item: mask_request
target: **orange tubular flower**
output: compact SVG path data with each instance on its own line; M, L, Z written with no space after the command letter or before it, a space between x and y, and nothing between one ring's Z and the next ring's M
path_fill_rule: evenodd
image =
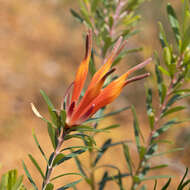
M122 50L127 42L122 43L122 37L118 40L115 46L105 62L102 66L94 75L84 95L80 101L79 100L80 95L85 83L88 71L89 63L91 55L92 43L92 33L90 30L86 39L86 54L77 71L74 83L70 86L66 94L65 99L66 99L65 103L65 107L67 115L66 124L69 128L73 126L79 125L88 119L100 109L115 100L120 94L123 87L132 82L138 80L142 79L150 75L147 73L134 77L127 80L128 76L135 71L143 68L152 60L150 58L143 62L130 69L125 73L121 76L113 81L108 85L104 89L103 86L106 79L111 73L115 71L115 69L111 67L113 62L115 58ZM70 99L70 92L69 92L73 84L72 96Z

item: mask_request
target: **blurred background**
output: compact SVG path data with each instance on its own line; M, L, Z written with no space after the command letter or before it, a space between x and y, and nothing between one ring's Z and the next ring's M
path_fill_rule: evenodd
M0 175L4 172L13 168L17 168L20 174L24 173L21 163L21 159L25 161L35 180L41 183L35 169L31 164L28 158L28 153L32 153L39 162L45 168L44 164L32 137L32 131L35 130L39 140L47 154L52 151L45 124L33 115L30 106L30 102L34 102L41 114L48 117L47 108L42 99L39 92L41 88L47 93L56 107L59 107L66 88L73 81L76 69L84 55L84 40L83 35L85 28L74 19L70 13L70 8L78 10L78 1L50 0L43 1L41 0L0 0L0 108L0 165L1 163ZM144 50L139 53L131 54L127 56L122 63L117 66L117 72L122 73L132 65L137 64L153 54L155 50L160 51L160 44L158 38L158 21L162 22L168 32L172 32L167 24L167 17L165 11L165 6L168 0L153 0L145 3L138 10L142 16L139 26L141 33L130 39L128 43L130 47L144 47ZM171 129L166 138L174 141L176 143L171 147L184 147L185 151L170 154L167 156L156 158L153 162L158 163L164 159L169 166L167 173L172 175L177 176L175 183L183 174L186 166L189 167L189 143L190 129L185 125ZM143 133L147 137L149 131L148 123L145 113L145 91L144 86L153 85L152 81L154 77L135 83L126 87L123 91L119 99L109 106L109 110L121 108L125 105L135 104ZM104 140L110 137L115 141L127 140L133 140L132 116L129 110L116 117L107 119L100 124L104 126L117 123L121 124L121 128L115 130L111 133L98 136L97 141L99 147ZM103 162L105 163L110 162L116 165L126 172L127 168L124 159L121 148L117 146L107 153ZM71 161L67 161L58 172L75 172L75 164ZM65 177L58 181L57 185L65 184L75 178ZM180 0L171 0L172 5L180 12ZM131 142L131 149L135 163L136 158L135 147ZM154 69L153 64L146 67L150 72ZM101 178L101 171L96 176L97 180ZM130 183L130 179L125 178L126 185ZM159 172L166 175L166 170L164 169ZM115 189L113 183L111 187L108 184L109 189ZM80 183L79 188L85 187L83 183ZM30 187L26 178L24 183ZM85 160L86 156L85 154L80 157ZM171 42L173 39L173 35L169 36ZM162 180L158 183L163 183L167 180ZM189 112L183 115L189 116ZM162 150L166 149L164 144ZM66 146L72 143L67 142Z

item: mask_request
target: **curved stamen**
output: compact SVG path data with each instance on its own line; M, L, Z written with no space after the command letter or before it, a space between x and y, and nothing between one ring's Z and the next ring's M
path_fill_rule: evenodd
M136 81L146 78L146 77L150 76L150 73L147 73L137 76L131 78L126 81L124 85L125 86L130 83Z

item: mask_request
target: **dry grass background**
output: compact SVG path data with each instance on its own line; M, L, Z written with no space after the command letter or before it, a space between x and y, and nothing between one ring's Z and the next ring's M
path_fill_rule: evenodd
M40 88L45 90L52 100L54 104L58 107L65 90L74 77L77 66L82 58L84 51L84 44L82 36L84 29L72 17L69 12L70 7L77 8L77 1L65 1L53 0L49 1L31 0L0 0L0 95L0 163L2 166L0 170L0 174L12 168L17 168L20 174L24 172L21 165L21 160L26 161L28 167L32 172L34 179L41 183L35 169L31 165L27 156L28 153L32 153L45 169L45 166L32 138L32 130L34 129L46 153L51 153L50 143L47 137L47 133L45 124L37 119L33 114L28 103L34 102L37 106L43 115L47 115L47 109L39 93ZM159 49L159 42L157 39L158 30L157 21L160 20L166 24L165 14L164 13L166 0L154 0L143 5L140 10L143 16L141 26L142 34L134 38L129 41L129 46L133 47L140 46L146 47L143 52L133 55L129 55L123 63L117 67L122 71L128 69L130 64L136 64L147 57L151 55L154 49ZM177 182L184 171L185 165L189 167L189 144L188 139L190 131L188 128L182 127L169 132L167 138L172 139L179 146L185 147L185 151L155 160L154 163L157 163L164 159L170 166L167 173L178 176L174 181ZM142 81L126 87L119 99L108 108L111 109L116 109L124 105L135 104L143 132L146 138L149 131L145 114L145 101L144 82ZM101 125L103 126L119 122L122 128L114 130L110 133L98 136L97 141L99 147L106 138L111 137L115 141L128 139L133 141L132 116L130 111L126 111L119 116L111 119L106 119ZM126 171L126 165L120 147L117 147L107 153L103 162L110 162L120 167L122 171ZM73 161L68 161L57 171L62 173L76 170ZM69 177L65 177L58 181L57 185L62 185L73 180ZM131 150L135 162L137 159L134 146L131 142ZM113 183L108 185L107 189L117 189ZM102 172L101 169L97 174L96 178L100 179ZM125 185L130 185L130 179L125 178ZM175 0L171 2L178 7L179 0ZM86 161L87 155L83 154L81 157L83 161ZM80 183L79 189L84 188L84 183ZM152 70L154 66L149 66L148 70ZM25 183L29 188L29 184L25 178ZM167 170L159 170L163 174ZM165 182L167 180L161 180L160 184ZM79 141L72 141L73 145ZM151 79L146 81L149 85ZM66 142L66 146L72 142ZM152 181L149 188L152 189ZM176 185L174 184L171 189Z

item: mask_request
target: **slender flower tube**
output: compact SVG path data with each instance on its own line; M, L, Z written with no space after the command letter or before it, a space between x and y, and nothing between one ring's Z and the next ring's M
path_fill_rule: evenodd
M90 30L86 38L86 53L84 58L79 66L73 85L73 91L70 99L71 89L71 85L69 88L65 96L65 107L67 115L66 123L67 127L72 128L70 127L76 126L81 124L88 119L100 109L110 103L114 101L120 94L123 88L128 84L134 81L142 79L150 75L147 73L128 79L129 75L137 70L144 68L147 64L151 62L152 59L150 58L128 70L128 71L113 81L104 88L103 86L105 81L107 77L115 71L115 68L112 68L112 64L114 60L119 54L126 45L126 41L122 42L122 37L120 37L110 54L108 56L105 62L98 71L94 74L88 87L83 97L79 100L80 95L87 77L89 64L91 55L92 45L92 33Z

